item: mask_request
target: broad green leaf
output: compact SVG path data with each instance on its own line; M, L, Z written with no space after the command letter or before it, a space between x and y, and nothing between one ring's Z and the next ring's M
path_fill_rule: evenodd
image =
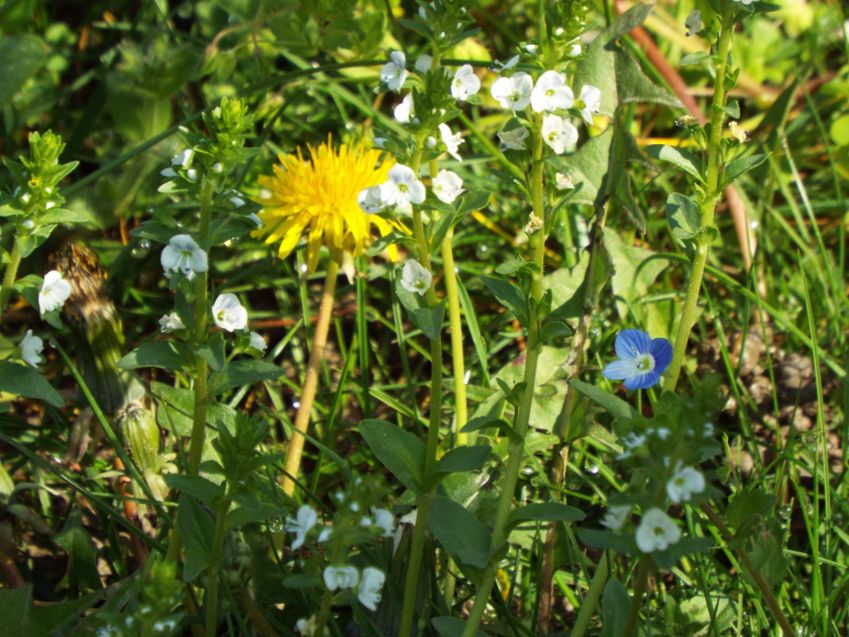
M196 476L175 474L164 474L165 483L170 487L195 498L210 507L214 504L216 499L223 495L224 491L224 486L216 484L200 476Z
M100 578L98 573L96 552L89 532L83 527L79 510L74 510L69 516L60 532L54 538L55 543L66 551L68 559L67 570L68 584L72 589L85 588L99 590L101 586Z
M416 436L401 429L397 426L381 420L368 419L362 421L359 426L359 431L372 451L378 459L404 486L417 493L421 490L425 453L425 446Z
M411 319L416 326L425 336L431 340L437 339L441 333L444 316L444 303L441 302L432 307L423 307L409 311Z
M183 577L186 582L192 582L210 565L213 552L214 523L211 517L197 502L194 498L184 493L179 497L179 507L177 517L177 525L185 550L185 559L183 567Z
M457 205L458 214L463 215L480 210L488 206L492 195L488 192L476 190L468 192L461 196Z
M598 136L590 138L578 148L576 152L571 155L565 155L553 160L559 171L570 175L576 187L580 186L579 190L570 197L570 203L578 204L595 205L600 198L599 193L603 191L610 158L611 144L615 128L611 126Z
M671 193L667 199L665 210L667 218L672 230L673 237L683 246L699 233L701 213L697 202L691 198L679 193Z
M630 598L623 584L617 578L611 578L605 585L602 601L602 611L603 627L601 633L602 637L620 637L623 633L625 627L630 606Z
M667 145L651 145L646 148L647 155L657 160L672 164L692 176L700 182L703 182L703 176L702 163L699 157L693 153L684 149L677 148Z
M156 367L178 372L194 361L194 357L187 345L173 340L157 340L144 343L118 361L118 367L125 369L134 369L146 367Z
M732 498L726 512L727 522L734 530L739 530L748 519L756 515L767 516L775 505L777 499L775 495L763 490L744 489L736 493Z
M608 530L582 528L577 530L577 537L585 544L593 548L602 549L612 549L623 555L636 555L638 551L633 534L621 534Z
M213 395L241 385L251 385L258 382L278 379L285 372L282 368L271 363L259 360L236 360L227 364L222 371L212 374L210 378L211 391Z
M11 106L12 99L24 85L28 79L38 71L47 59L47 48L43 41L34 35L26 34L0 36L0 59L4 60L3 71L0 75L0 108L6 109Z
M572 379L568 382L572 387L587 397L607 410L610 414L616 418L630 419L636 416L637 412L630 404L614 395L602 390L595 386L576 379Z
M579 521L585 518L585 514L578 509L561 503L553 502L540 502L525 505L512 511L508 519L508 526L512 526L526 521L569 522Z
M728 185L738 178L764 163L768 157L768 154L754 154L749 156L738 157L728 163L723 172L722 177L722 185Z
M475 471L481 467L489 457L491 450L488 445L475 445L455 448L447 452L438 462L434 470L434 474L439 475L445 475L450 473Z
M526 297L523 291L517 286L507 279L485 275L481 275L481 280L489 290L498 300L501 304L513 312L519 320L521 324L527 326L528 322L528 307Z
M490 532L476 517L461 505L447 498L437 495L433 500L429 514L428 523L432 533L445 549L462 563L479 568L483 568L488 564L490 548Z
M697 52L690 53L682 57L679 62L679 65L683 66L690 65L695 65L700 63L710 57L709 53L704 51L695 51Z
M62 407L65 403L60 395L41 375L38 371L30 367L6 361L0 361L0 391L7 392L20 396L41 400L55 407Z

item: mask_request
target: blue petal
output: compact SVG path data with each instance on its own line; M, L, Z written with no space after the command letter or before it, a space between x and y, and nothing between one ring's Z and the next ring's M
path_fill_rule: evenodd
M634 363L629 360L617 360L607 365L602 372L605 377L611 380L620 380L629 379L635 376L638 372Z
M660 378L660 374L653 370L653 371L646 373L627 379L624 383L624 387L629 390L646 389L656 384Z
M651 340L647 333L641 330L631 329L627 329L620 332L617 336L615 342L615 348L617 355L620 359L626 360L635 359L638 355L648 353L651 344Z
M654 338L651 342L649 351L655 362L654 372L661 375L666 369L672 360L673 350L671 342L664 338Z

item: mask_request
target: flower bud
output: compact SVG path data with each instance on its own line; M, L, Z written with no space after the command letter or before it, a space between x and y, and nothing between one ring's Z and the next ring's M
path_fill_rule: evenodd
M160 466L160 433L153 414L150 410L135 403L121 412L118 417L118 423L122 436L124 444L143 473L158 473Z

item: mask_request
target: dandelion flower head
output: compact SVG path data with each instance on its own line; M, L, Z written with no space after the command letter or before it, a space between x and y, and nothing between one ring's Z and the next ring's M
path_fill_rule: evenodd
M326 143L316 146L308 146L309 159L305 159L300 148L295 155L279 155L280 165L274 165L274 174L261 176L257 183L268 191L267 196L256 201L264 208L258 215L264 226L255 232L253 236L263 237L268 244L279 243L278 255L282 260L289 255L304 235L307 239L307 266L309 271L316 270L322 243L327 247L333 260L342 265L346 251L356 257L363 253L371 240L371 227L373 223L382 237L391 230L390 222L375 215L367 215L358 204L358 194L365 189L385 182L393 162L388 159L380 163L381 151L358 146L342 145L334 149L329 138Z

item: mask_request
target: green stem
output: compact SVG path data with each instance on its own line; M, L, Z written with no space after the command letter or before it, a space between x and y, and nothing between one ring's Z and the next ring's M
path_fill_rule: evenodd
M405 582L399 633L400 637L408 637L411 633L418 578L424 549L429 511L435 488L429 484L417 499L417 514L413 534L410 557ZM442 400L442 341L441 332L431 342L431 400L424 469L423 474L427 483L435 465L441 422ZM420 210L414 209L412 214L415 238L419 260L426 269L431 270L431 258ZM416 152L411 167L418 175L424 139L416 139ZM426 294L427 303L432 307L439 302L432 285Z
M716 84L711 107L709 136L707 152L708 156L705 184L705 195L700 211L700 232L696 241L696 248L684 306L674 346L673 356L663 388L674 391L679 377L690 334L696 320L700 288L709 251L715 209L721 195L720 179L722 152L722 129L725 115L726 89L725 85L729 55L733 37L733 25L727 16L722 14L722 23L717 52L718 64L716 75Z
M317 614L314 633L314 637L322 637L324 630L329 619L332 607L333 593L329 589L325 589L321 600L319 610Z
M577 617L573 626L569 634L570 637L582 637L587 629L608 578L608 555L606 551L602 556L597 566L586 595L581 603Z
M231 499L228 493L224 498L218 511L212 546L211 562L207 577L206 633L206 637L215 637L217 630L217 613L219 577L218 568L221 558L227 514L231 504Z
M643 596L647 588L649 574L651 567L651 558L647 556L643 556L639 562L636 578L636 583L628 612L625 626L622 633L623 637L632 637L636 631Z
M534 394L538 362L542 347L539 335L539 324L541 317L533 315L527 327L527 352L523 378L524 388L515 421L514 432L508 448L508 462L505 471L492 534L492 548L498 552L507 540L507 521L512 508L513 497L524 457L525 438L528 430ZM544 266L545 224L545 210L543 202L543 141L541 133L541 117L533 116L533 161L530 182L530 189L534 214L541 219L543 228L532 234L530 240L535 267L531 287L531 307L535 314L542 295L542 287ZM475 598L473 607L465 624L462 637L474 637L483 616L495 579L498 568L498 560L493 558L484 571Z
M15 281L16 281L17 273L22 257L17 238L14 238L13 245L4 273L2 284L2 288L0 288L0 317L4 311L11 295Z

